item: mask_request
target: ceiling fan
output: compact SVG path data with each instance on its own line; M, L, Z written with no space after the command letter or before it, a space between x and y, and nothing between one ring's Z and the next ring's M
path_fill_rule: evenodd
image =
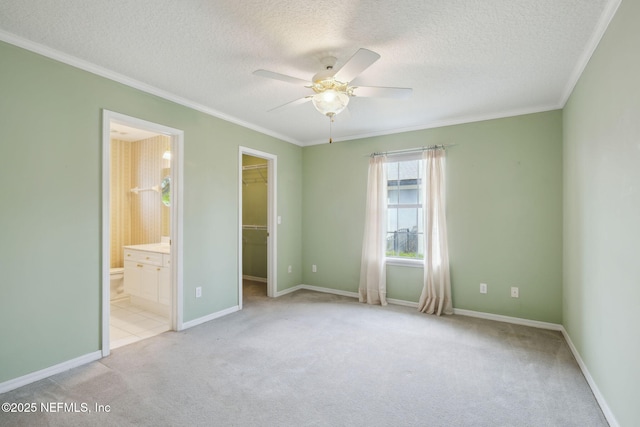
M380 55L368 49L360 48L340 69L334 70L337 59L331 55L320 60L325 69L313 76L311 81L304 80L299 78L261 69L254 71L254 75L269 78L300 85L312 89L315 93L274 108L268 111L273 111L278 109L302 104L311 101L317 111L333 120L333 117L343 111L347 106L351 97L383 97L401 99L409 97L412 92L411 88L364 86L351 85L352 81L361 73L379 59Z

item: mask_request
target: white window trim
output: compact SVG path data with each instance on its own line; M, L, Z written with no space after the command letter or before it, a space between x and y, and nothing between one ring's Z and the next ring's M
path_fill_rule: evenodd
M387 265L397 266L401 266L417 268L424 268L424 259L411 258L391 257L385 257L385 261Z

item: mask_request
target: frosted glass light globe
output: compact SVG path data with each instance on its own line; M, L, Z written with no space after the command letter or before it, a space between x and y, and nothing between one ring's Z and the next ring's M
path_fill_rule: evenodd
M349 97L346 93L337 91L333 89L328 89L320 93L315 94L312 99L312 102L315 108L321 113L330 117L340 113L349 104Z

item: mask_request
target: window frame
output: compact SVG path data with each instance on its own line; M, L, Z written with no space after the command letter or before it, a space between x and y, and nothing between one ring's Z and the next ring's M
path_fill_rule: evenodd
M422 167L418 169L424 171L424 160L421 152L416 153L406 153L389 155L385 163L386 181L390 181L388 174L388 165L392 163L396 163L408 161L420 161ZM386 265L404 266L420 268L424 266L424 257L420 258L416 258L397 256L391 256L387 255L385 250L385 261ZM397 209L404 207L417 207L417 209L424 209L424 200L420 203L416 204L403 204L399 203L393 206ZM419 181L418 190L419 194L418 201L425 198L419 195L423 193L423 176L418 176ZM389 233L388 228L388 218L383 237L385 242ZM389 212L388 196L385 202L386 215L388 216ZM419 233L419 237L424 238L425 224L422 224L422 233ZM417 219L419 222L424 222L424 212L422 217Z

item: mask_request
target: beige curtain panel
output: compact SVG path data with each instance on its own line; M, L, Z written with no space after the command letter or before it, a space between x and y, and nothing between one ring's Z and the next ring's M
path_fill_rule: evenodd
M424 238L425 257L424 262L424 285L419 302L419 310L429 314L453 314L451 295L451 289L445 209L445 150L439 148L424 151L423 156L424 163L423 188L423 209L425 229Z
M386 305L386 274L385 251L386 210L387 194L387 182L385 166L386 156L376 156L370 158L369 165L366 209L359 290L359 300L366 303Z

